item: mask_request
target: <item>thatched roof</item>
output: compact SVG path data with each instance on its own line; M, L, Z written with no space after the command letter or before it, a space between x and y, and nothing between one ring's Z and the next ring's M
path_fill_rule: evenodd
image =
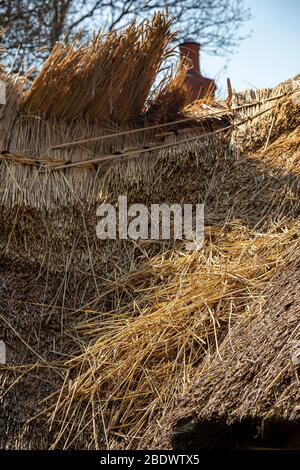
M50 367L46 368L47 361L55 360L60 356L54 351L61 348L61 328L56 314L52 314L50 309L41 311L40 303L45 302L51 304L58 292L60 283L59 279L48 278L48 283L43 276L38 276L38 267L33 265L12 263L10 259L1 258L0 273L0 316L1 338L5 343L7 355L6 367L2 366L0 372L0 449L25 449L44 448L48 446L49 434L44 432L41 423L27 423L28 419L37 414L42 401L60 382L60 376ZM67 354L71 349L64 338L64 350ZM34 367L39 362L40 367Z
M71 334L71 327L74 323L74 311L78 309L77 315L83 315L80 309L94 294L94 284L88 276L54 275L48 272L42 272L37 264L14 262L9 258L1 257L0 268L0 321L1 339L6 344L6 365L0 366L0 449L45 449L49 448L58 429L57 423L53 423L51 430L44 415L38 415L45 407L43 401L63 383L64 377L63 370L59 366L62 357L68 357L78 348ZM86 427L86 433L79 435L73 447L86 449L93 427Z
M68 324L62 325L59 317L68 313L66 306L71 308L72 318L86 319L82 326L85 336L73 331L70 355L58 365L59 376L47 368L45 387L35 386L28 368L22 377L12 369L3 371L0 392L4 403L3 422L10 423L9 436L3 434L2 447L34 447L132 447L138 445L143 427L152 423L153 437L158 434L157 422L173 407L177 396L198 375L205 354L214 352L215 342L220 342L237 320L248 314L256 299L261 297L272 276L282 268L297 244L299 205L298 149L294 144L298 136L299 112L287 98L276 110L276 121L269 132L274 116L262 121L265 139L270 135L269 145L238 153L222 138L216 136L204 140L199 147L178 146L171 152L168 148L156 165L156 170L148 181L144 170L144 185L139 189L134 182L116 178L110 187L117 192L126 188L131 201L161 202L162 198L175 202L197 202L201 196L206 204L207 238L203 255L185 253L173 246L107 244L99 256L97 270L87 269L86 285L79 289L69 269L74 258L84 255L88 266L94 226L92 219L84 234L79 221L83 213L71 207L67 217L76 220L76 231L70 233L67 240L59 231L59 209L53 210L14 212L15 230L4 232L5 246L10 257L3 279L8 286L14 278L16 284L9 296L11 303L8 310L7 298L3 302L2 314L14 328L6 338L11 346L22 327L22 337L33 350L40 343L40 356L52 359L58 358L47 338L43 344L43 328L48 329L42 318L42 330L21 320L25 300L46 306L26 306L27 318L34 318L40 327L40 311L56 303L55 316L50 317L63 339L58 351L66 352L64 342L69 336ZM17 268L11 264L11 257L16 253L21 257L33 256L40 263ZM26 421L40 410L35 404L47 395L51 396L41 407L45 413L33 425ZM34 292L35 276L27 276L27 270L42 274L40 291ZM26 356L27 346L20 340L21 359L32 364L35 358ZM240 129L240 143L242 147L242 133L250 132L256 124L252 121ZM65 273L58 276L50 274L61 263ZM25 393L27 397L25 415L20 397ZM11 362L18 365L20 357L15 350ZM39 361L34 371L35 376L44 371ZM52 235L48 228L52 217L56 229ZM3 227L6 223L9 212L2 211ZM26 290L22 289L23 270L27 279ZM77 281L86 275L79 269ZM20 305L16 309L14 299L20 299ZM78 311L87 303L89 310ZM272 151L277 156L272 163ZM81 243L79 253L74 249ZM293 174L289 166L293 160ZM93 253L100 252L99 245Z
M3 286L0 293L1 321L4 326L9 356L8 368L1 368L0 398L3 404L1 446L12 448L102 447L131 448L138 445L143 429L158 424L176 403L177 398L199 375L204 357L213 354L229 332L234 335L234 324L251 312L275 274L283 268L298 244L300 204L299 133L299 104L292 100L292 89L288 83L271 90L258 90L237 95L225 102L199 103L185 108L184 68L168 80L152 95L149 91L163 60L170 52L169 21L157 14L154 19L139 26L133 24L124 33L95 38L90 45L57 45L28 91L18 77L5 77L8 85L7 104L0 108L0 184L0 249ZM119 194L127 194L129 203L205 203L206 238L202 252L185 252L180 243L153 241L116 241L100 243L95 234L97 204L102 201L114 202ZM19 368L20 364L35 362L35 367ZM30 420L41 411L36 422Z
M300 348L300 287L299 283L300 263L298 257L274 279L274 287L268 292L265 304L258 313L253 311L239 322L230 330L214 356L206 358L202 366L203 370L200 380L194 385L186 396L178 402L174 410L165 421L156 444L164 448L182 448L197 447L210 448L231 446L230 433L237 443L246 442L259 442L259 427L262 434L270 422L276 424L286 422L300 423L300 403L299 380ZM298 440L299 431L295 425L293 431ZM286 439L288 427L286 426Z

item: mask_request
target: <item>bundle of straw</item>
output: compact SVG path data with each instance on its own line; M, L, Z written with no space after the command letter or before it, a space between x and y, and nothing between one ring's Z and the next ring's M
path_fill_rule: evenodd
M95 36L90 44L81 44L77 46L77 38L70 44L57 44L43 66L41 71L26 94L24 101L23 108L31 112L71 120L80 116L103 123L113 121L122 123L127 122L138 117L144 109L148 95L163 61L172 54L172 48L170 44L175 35L170 30L171 20L161 13L156 13L152 20L146 20L139 25L134 22L126 29L119 33L113 31L104 37L101 33Z

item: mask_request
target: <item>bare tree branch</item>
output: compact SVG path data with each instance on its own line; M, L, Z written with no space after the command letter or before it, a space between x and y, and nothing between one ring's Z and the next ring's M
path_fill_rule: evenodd
M244 37L240 32L244 24L250 17L250 12L244 5L243 0L93 0L0 0L0 23L3 28L7 28L6 35L2 39L3 45L8 47L5 58L8 63L13 61L18 52L18 59L15 63L19 67L22 63L24 68L34 65L38 66L45 58L55 43L65 37L69 37L81 30L89 37L93 30L103 29L108 32L116 28L121 28L127 25L133 19L141 20L151 15L155 11L168 8L168 14L174 18L174 29L178 29L178 41L185 36L191 36L198 40L209 53L220 55L228 55L232 53Z

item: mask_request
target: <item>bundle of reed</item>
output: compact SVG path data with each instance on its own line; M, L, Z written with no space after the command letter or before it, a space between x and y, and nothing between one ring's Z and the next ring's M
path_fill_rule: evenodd
M94 37L90 44L77 44L77 37L72 44L57 44L44 64L41 71L26 94L24 100L23 109L40 115L64 118L69 121L80 116L84 116L90 120L108 124L112 121L123 123L137 118L143 112L148 95L163 61L172 54L171 42L175 35L170 31L171 21L163 14L157 12L151 20L145 20L139 26L133 21L127 29L119 33L114 31L105 36L100 33Z
M167 411L171 410L176 400L200 374L202 358L208 354L218 353L218 345L221 338L228 333L236 320L252 314L254 305L262 305L264 301L264 292L276 272L282 268L299 242L297 235L299 224L278 227L263 234L246 228L237 221L224 226L207 228L206 239L203 251L188 254L176 248L149 259L137 271L113 279L89 307L100 312L89 314L77 326L81 343L82 353L64 362L65 380L60 390L49 398L53 404L47 410L50 424L55 423L55 436L52 448L60 447L67 448L75 446L79 436L87 431L90 439L86 438L86 448L132 448L138 446L145 429L152 422L152 432L159 432L159 421Z
M166 122L172 119L178 119L179 112L183 110L188 102L188 89L185 84L185 80L187 68L186 64L182 62L179 67L173 79L169 77L166 79L166 83L163 81L149 101L145 115L146 121L155 122Z

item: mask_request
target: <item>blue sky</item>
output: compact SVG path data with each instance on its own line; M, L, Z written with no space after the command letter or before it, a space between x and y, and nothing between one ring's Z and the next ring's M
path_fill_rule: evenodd
M211 57L203 52L201 59L202 72L212 78L216 78L219 86L219 92L225 89L226 77L230 77L233 87L237 90L253 87L271 87L300 73L300 0L245 0L245 5L251 8L253 19L246 24L245 29L246 33L252 30L251 37L243 41L238 50L231 58L226 71L222 70L226 62L225 58Z

